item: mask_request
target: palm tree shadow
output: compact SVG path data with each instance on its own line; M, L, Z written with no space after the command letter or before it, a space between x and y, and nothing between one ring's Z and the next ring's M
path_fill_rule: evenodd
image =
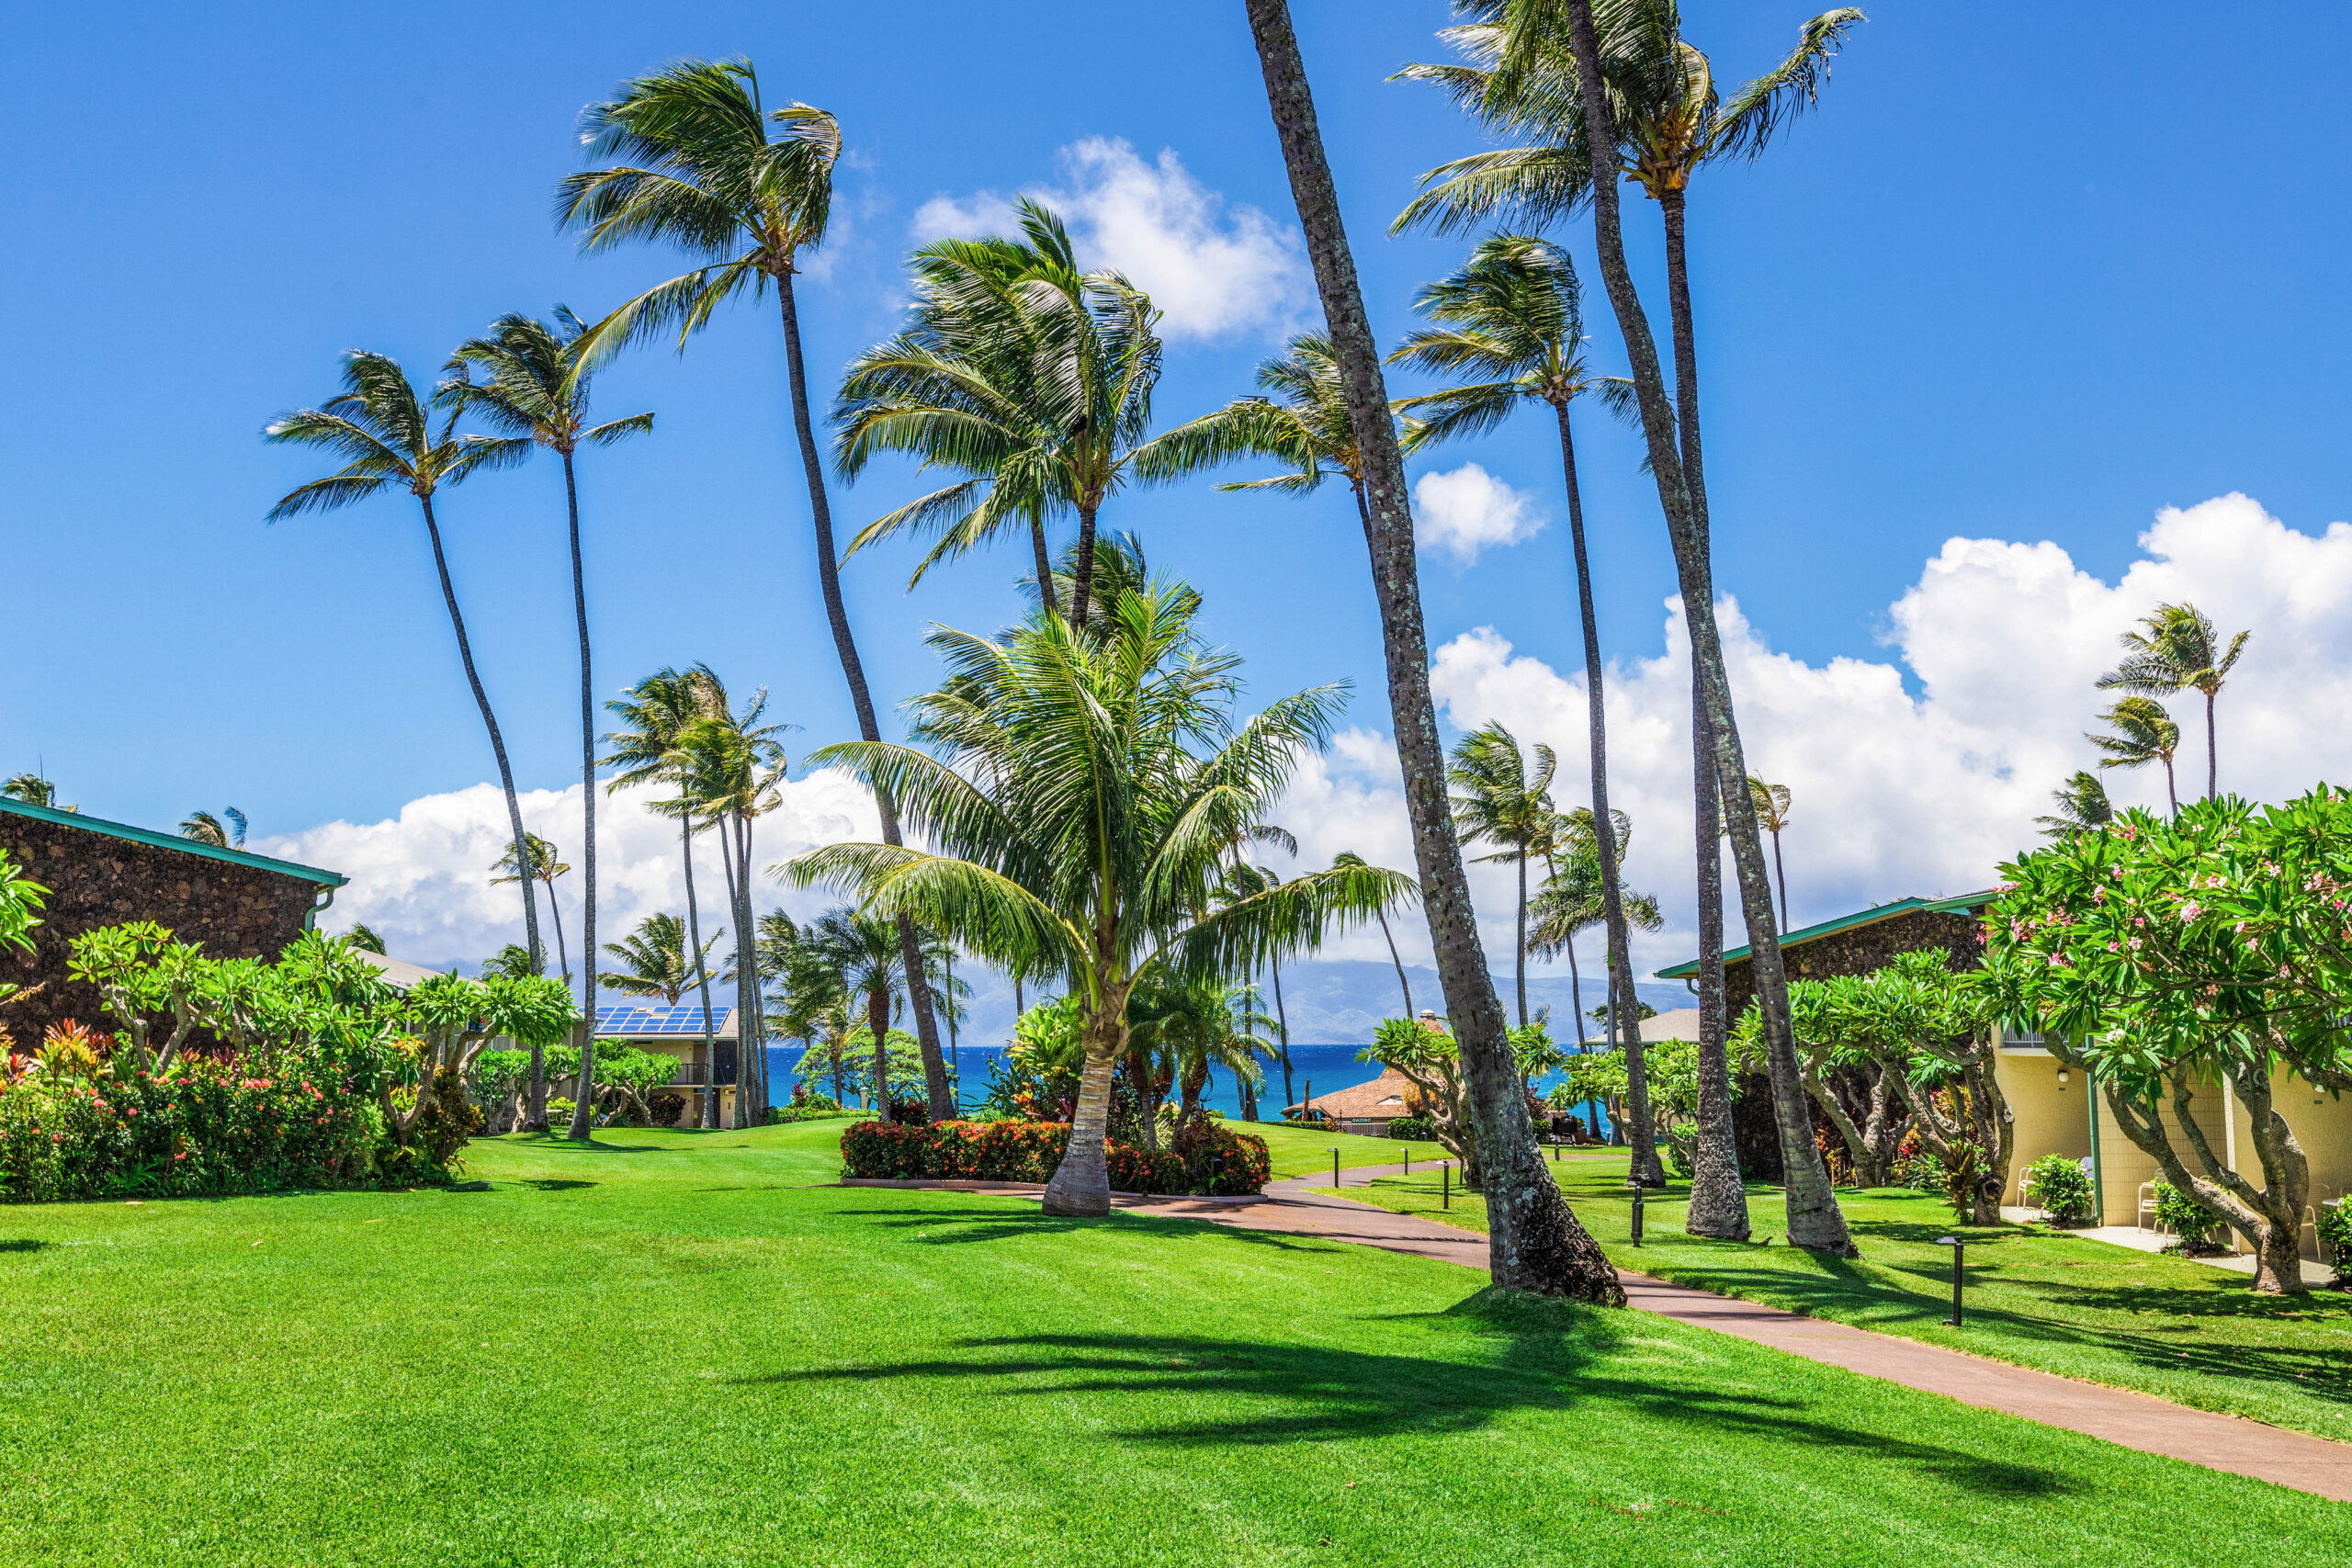
M1196 1449L1473 1433L1527 1412L1569 1415L1598 1404L1633 1411L1659 1426L1733 1430L1910 1467L1973 1495L2001 1497L2058 1495L2075 1485L2052 1471L2001 1456L1996 1433L1948 1446L1857 1427L1851 1413L1813 1397L1725 1391L1619 1371L1621 1360L1635 1351L1624 1316L1559 1302L1514 1300L1485 1290L1445 1313L1425 1314L1437 1333L1480 1340L1468 1359L1201 1335L1050 1334L978 1337L957 1342L954 1357L788 1371L741 1379L751 1385L858 1383L910 1379L985 1383L989 1398L1098 1396L1132 1424L1106 1435L1138 1445Z
M999 1242L1031 1236L1097 1229L1113 1224L1174 1240L1198 1239L1213 1232L1248 1245L1284 1251L1315 1252L1335 1250L1334 1244L1311 1242L1276 1233L1206 1225L1193 1219L1158 1219L1125 1211L1100 1219L1047 1216L1026 1204L1023 1210L1001 1207L940 1208L921 1210L861 1208L834 1211L846 1216L869 1219L884 1228L918 1231L917 1239L930 1245L950 1246Z

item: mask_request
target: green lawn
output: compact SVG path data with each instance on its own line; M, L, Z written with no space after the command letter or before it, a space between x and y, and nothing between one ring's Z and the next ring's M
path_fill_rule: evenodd
M523 1139L476 1144L462 1190L9 1209L0 1213L0 1300L11 1325L0 1415L0 1562L163 1564L1027 1563L1766 1564L1903 1560L1996 1564L2208 1563L2287 1549L2312 1562L2352 1558L2352 1509L1954 1404L1643 1315L1481 1297L1460 1268L1340 1245L1124 1214L1101 1222L1048 1222L1022 1199L834 1187L838 1122L731 1134L616 1133L593 1147Z
M1401 1164L1408 1155L1417 1170L1426 1161L1434 1172L1437 1161L1450 1157L1442 1146L1433 1142L1411 1142L1318 1130L1288 1123L1232 1121L1227 1123L1233 1130L1263 1137L1267 1143L1273 1179L1279 1179L1330 1171L1332 1148L1340 1149L1341 1169Z
M2352 1294L2324 1291L2301 1299L2254 1296L2248 1277L2178 1258L2144 1254L2038 1226L1962 1227L1941 1200L1893 1189L1839 1195L1863 1257L1857 1262L1826 1259L1782 1246L1741 1245L1688 1238L1681 1229L1687 1186L1678 1183L1645 1201L1645 1246L1632 1247L1624 1151L1566 1158L1555 1168L1572 1207L1620 1266L1778 1306L2341 1439L2352 1440ZM1345 1196L1479 1230L1486 1224L1482 1200L1455 1191L1451 1211L1441 1212L1440 1180L1414 1174L1342 1189ZM1951 1253L1933 1239L1956 1233L1968 1238L1966 1327L1949 1328ZM1758 1238L1784 1233L1781 1192L1750 1188L1750 1218Z

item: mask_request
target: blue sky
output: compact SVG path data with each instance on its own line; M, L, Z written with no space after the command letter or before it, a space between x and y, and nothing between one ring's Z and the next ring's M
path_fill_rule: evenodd
M337 350L367 345L429 375L456 342L509 309L599 310L678 266L650 250L582 261L548 218L553 182L578 164L574 115L621 79L679 55L751 55L770 95L835 109L852 151L829 272L801 296L817 379L892 327L910 227L926 203L1087 186L1067 149L1118 138L1149 171L1172 152L1229 237L1259 212L1287 235L1289 200L1239 4L412 6L401 17L314 6L43 7L14 27L24 123L51 128L23 164L0 279L10 299L0 406L11 595L0 771L43 765L85 810L148 824L234 803L266 833L374 818L491 775L413 513L400 499L268 528L262 513L313 464L258 440L274 412L329 394ZM1782 654L1886 661L1889 609L1951 536L2052 542L2084 572L2119 578L2156 511L2241 490L2305 534L2343 511L2346 331L2342 16L2256 7L2218 27L2209 6L1883 5L1853 37L1821 105L1758 165L1703 175L1690 210L1720 582ZM606 415L655 410L657 434L582 465L602 687L699 658L742 685L771 684L804 750L848 732L848 709L818 610L773 313L741 309L678 356L645 351L616 364L598 389ZM1195 579L1261 694L1351 677L1357 724L1386 729L1362 541L1340 491L1299 502L1193 486L1118 498L1103 525L1141 530L1156 563ZM1383 237L1419 171L1481 141L1430 89L1383 80L1404 62L1436 57L1448 7L1425 0L1295 0L1295 8L1376 325L1391 340L1408 327L1411 291L1457 261L1462 241ZM576 757L557 470L540 466L472 482L444 506L460 591L524 784L560 787ZM1432 554L1423 570L1433 647L1481 626L1564 672L1577 658L1554 447L1535 420L1418 468L1481 467L1525 494L1550 527L1464 567ZM1610 658L1657 659L1672 579L1654 499L1629 439L1589 422L1584 468ZM931 681L925 624L1000 625L1013 607L1012 553L965 561L904 593L909 555L886 551L848 569L852 609L878 692L894 700ZM1280 334L1281 310L1171 344L1158 407L1171 423L1238 393ZM1685 25L1726 80L1754 73L1791 43L1804 7L1690 3ZM905 469L878 468L835 502L852 526L914 493ZM1628 204L1648 298L1660 309L1652 206ZM1589 324L1601 361L1621 357L1598 287Z

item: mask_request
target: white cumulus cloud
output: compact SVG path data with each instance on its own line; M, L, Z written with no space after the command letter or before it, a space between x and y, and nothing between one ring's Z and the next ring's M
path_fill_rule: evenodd
M256 842L258 852L342 873L350 878L320 924L334 931L365 922L383 936L391 954L431 967L474 966L523 934L520 893L512 886L492 886L490 871L511 841L503 793L488 783L410 801L395 818L367 823L335 821ZM677 825L650 810L653 791L623 791L598 803L599 945L616 940L649 913L684 913L684 874ZM817 844L878 836L878 822L869 794L837 771L822 770L785 784L780 807L758 821L754 842L754 903L760 909L786 906L802 914L835 901L820 891L790 892L764 874L767 867ZM582 827L581 785L526 792L519 796L526 829L556 844L561 860L578 866ZM695 845L696 894L706 940L726 920L722 871L716 840L705 836ZM556 882L561 918L576 971L581 934L580 872ZM556 936L542 902L542 939L553 953Z
M1294 327L1312 300L1311 282L1296 232L1252 206L1228 204L1193 176L1171 148L1148 163L1124 140L1091 136L1061 149L1059 183L1027 192L1061 215L1070 228L1083 265L1119 270L1148 294L1163 314L1159 328L1167 337L1216 338L1244 332L1284 333ZM938 195L917 209L910 229L918 240L1012 232L1016 220L1012 198L985 191L963 197Z
M1514 545L1536 535L1546 522L1529 496L1491 475L1476 462L1456 468L1425 473L1413 485L1417 538L1425 547L1443 549L1466 567L1487 547Z

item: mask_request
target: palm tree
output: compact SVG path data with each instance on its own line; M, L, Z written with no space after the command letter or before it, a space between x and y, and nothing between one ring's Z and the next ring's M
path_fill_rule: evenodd
M719 830L723 868L736 934L731 972L736 982L740 1051L742 1055L736 1105L737 1125L756 1125L765 1118L767 1088L763 998L756 953L758 928L752 906L752 855L754 820L778 805L787 762L777 737L784 726L762 726L768 693L761 688L740 713L725 704L723 685L709 675L709 687L720 696L718 710L691 725L678 739L683 799L691 800L706 826Z
M1071 618L1087 623L1099 509L1126 480L1146 443L1162 357L1149 298L1114 272L1081 270L1065 224L1044 206L1024 197L1019 207L1020 239L944 240L913 254L917 298L911 327L855 358L846 371L835 414L837 461L853 479L878 452L904 452L967 477L881 517L860 534L848 553L907 529L938 536L918 571L977 547L1008 527L1027 526L1043 569L1042 520L1056 512L1074 511L1080 522Z
M2098 716L2110 728L2111 734L2086 733L2086 738L2107 755L2098 763L2099 768L2137 767L2159 761L2164 764L2169 810L2176 815L2178 808L2173 764L2181 733L2161 703L2149 696L2125 696Z
M854 1001L862 1001L874 1050L873 1078L876 1114L889 1120L888 1043L890 1021L906 982L907 971L895 921L873 918L849 908L837 908L821 915L807 928L804 940L815 962L834 977ZM926 952L925 963L932 964L937 953Z
M549 911L558 940L560 968L567 983L571 977L567 946L555 889L556 879L571 872L571 865L559 862L556 845L539 836L526 833L524 847L528 854L527 870L519 870L515 846L509 845L491 869L498 874L490 878L492 886L511 884L526 879L543 885L547 891ZM593 1006L593 984L586 995Z
M343 935L354 949L380 955L386 954L385 939L368 924L356 922Z
M1406 479L1387 392L1285 0L1247 0L1247 13L1362 460L1368 550L1382 626L1392 719L1434 957L1466 1076L1486 1175L1491 1279L1501 1288L1534 1290L1622 1304L1624 1293L1605 1257L1564 1202L1526 1122L1523 1089L1481 945L1447 800L1443 753L1428 679L1428 654Z
M681 792L674 797L657 803L654 809L679 820L687 914L687 939L698 954L708 952L700 933L693 854L696 807L683 789L680 737L712 712L713 695L705 666L684 671L668 666L636 683L620 699L607 704L607 710L619 717L622 727L605 737L613 749L608 763L617 771L607 787L612 791L658 783ZM706 1129L716 1128L718 1066L707 964L697 964L695 976L702 1006L704 1057L712 1077L702 1102L700 1122ZM535 1100L535 1115L543 1121L542 1101ZM723 927L710 938L715 944Z
M1787 786L1767 783L1751 773L1747 778L1748 792L1759 828L1770 836L1775 873L1780 891L1781 924L1785 930L1789 922L1789 905L1780 837L1792 818L1792 794Z
M1491 843L1497 850L1478 860L1515 863L1518 874L1515 978L1519 1022L1523 1028L1528 1021L1525 967L1529 858L1547 843L1558 819L1548 789L1556 772L1556 758L1549 745L1535 746L1536 769L1531 776L1515 736L1497 720L1458 740L1447 773L1455 819L1464 843Z
M2150 697L2194 688L2204 695L2208 726L2209 774L2208 799L2218 794L2218 758L2215 722L2215 700L2250 637L2250 631L2239 631L2222 650L2211 620L2190 604L2163 604L2139 623L2140 629L2124 633L2120 639L2126 656L2117 670L2101 676L2097 683L2100 690L2116 689Z
M879 739L878 721L839 586L839 558L808 391L794 282L804 253L820 246L830 223L832 174L842 149L838 122L824 109L797 102L767 110L752 64L741 59L727 62L681 61L628 85L618 97L583 110L582 131L588 157L632 160L568 176L559 188L559 220L582 230L582 250L594 254L640 241L674 244L704 264L633 298L589 330L573 352L577 365L591 366L628 344L675 333L679 349L729 299L775 289L783 331L793 425L808 491L820 592L863 739ZM946 1080L929 991L917 964L911 1005L935 1116L945 1113ZM886 842L900 842L896 807L888 797L876 801ZM916 932L908 925L899 933L910 956L915 952Z
M1570 415L1572 404L1589 397L1620 418L1634 415L1629 380L1595 374L1586 358L1578 280L1566 252L1539 238L1500 233L1480 243L1462 269L1424 289L1417 307L1439 325L1414 333L1390 359L1472 380L1398 404L1407 414L1407 451L1491 430L1529 401L1549 406L1559 435L1586 662L1592 806L1587 821L1600 826L1594 841L1601 875L1609 983L1613 994L1633 995L1629 931L1619 903L1621 849L1612 831L1616 817L1609 806L1604 678ZM1627 1066L1635 1082L1628 1096L1645 1126L1647 1103L1637 1024L1629 1011ZM1647 1154L1652 1144L1638 1138L1636 1149Z
M2067 838L2080 832L2100 830L2114 819L2115 813L2101 780L2089 771L2078 771L2052 796L2057 814L2034 818L2047 838L2059 839Z
M1258 1010L1252 987L1210 980L1184 982L1165 979L1138 988L1130 1003L1130 1043L1165 1056L1178 1097L1177 1120L1180 1126L1196 1112L1214 1069L1221 1066L1234 1074L1247 1099L1250 1089L1263 1076L1257 1058L1272 1048L1259 1032L1276 1027L1276 1021Z
M268 522L335 510L396 488L407 491L419 504L465 674L491 741L518 858L526 837L503 737L480 677L449 571L435 510L435 494L481 469L510 465L528 450L492 437L455 434L461 409L453 406L436 429L400 365L387 355L356 350L344 355L343 391L321 408L298 410L275 420L264 432L268 442L319 447L345 460L335 473L296 488L268 512ZM526 945L537 968L544 965L533 891L524 884Z
M74 809L56 806L57 791L53 782L36 772L28 771L13 776L0 785L0 796L51 809Z
M1138 986L1159 978L1220 980L1280 953L1313 949L1330 923L1362 917L1396 897L1396 873L1341 869L1316 872L1213 909L1230 846L1259 822L1289 782L1303 750L1325 744L1342 694L1327 686L1283 697L1238 726L1231 717L1238 660L1201 644L1198 593L1178 584L1122 595L1112 636L1078 632L1060 617L1042 614L998 641L943 627L929 639L948 665L948 685L914 702L915 733L942 753L865 743L829 746L810 759L893 791L934 851L842 843L809 852L785 868L798 881L854 888L876 913L904 914L989 961L1030 976L1058 975L1080 1003L1084 1066L1069 1147L1045 1196L1048 1213L1103 1214L1110 1206L1103 1143L1114 1065L1128 1050L1128 999Z
M1530 902L1527 953L1548 964L1565 955L1571 970L1572 1007L1576 1013L1579 1049L1586 1045L1579 972L1574 945L1576 938L1589 929L1606 926L1607 915L1598 848L1588 841L1578 843L1550 874ZM1629 928L1652 932L1662 930L1662 916L1655 897L1645 893L1621 889L1621 910Z
M1176 479L1250 457L1272 457L1287 464L1292 471L1265 478L1219 484L1221 491L1273 491L1290 494L1312 493L1334 472L1347 480L1361 521L1369 531L1362 464L1337 358L1328 333L1306 333L1293 338L1282 355L1261 363L1255 377L1261 393L1234 400L1217 410L1163 433L1137 457L1140 473L1154 479Z
M642 919L636 929L618 943L605 943L605 951L622 964L620 969L602 971L596 978L600 987L629 996L661 997L667 1005L676 1006L686 988L707 969L710 950L718 944L718 935L699 946L695 962L688 962L685 923L677 915L657 912Z
M1414 1016L1408 979L1387 920L1387 911L1385 907L1375 911L1375 917L1381 929L1399 981L1402 999L1402 1017L1409 1019ZM1369 863L1353 852L1340 852L1334 856L1334 867L1362 868ZM1408 886L1400 891L1400 903L1419 900L1419 888Z
M563 471L579 660L583 810L583 1016L593 1023L595 1012L594 953L596 950L595 716L575 459L582 444L604 446L652 429L650 412L591 425L587 410L594 368L581 362L577 352L586 329L567 307L557 306L553 327L519 312L501 317L487 333L460 345L451 360L452 393L493 428L558 454ZM483 372L486 383L476 385L464 374L469 368ZM559 912L557 919L560 951L562 939Z
M1690 171L1712 156L1758 152L1775 130L1813 101L1829 56L1860 13L1830 12L1808 25L1798 51L1719 107L1702 56L1682 42L1672 0L1611 9L1605 52L1590 0L1566 0L1565 9L1517 0L1471 0L1479 28L1452 34L1486 70L1481 79L1453 78L1456 94L1497 128L1536 130L1543 141L1540 176L1511 185L1495 203L1457 203L1460 222L1505 208L1537 222L1591 202L1600 265L1632 369L1651 471L1667 520L1693 655L1694 728L1697 771L1702 872L1714 852L1713 814L1705 807L1714 782L1747 778L1716 623L1698 417L1698 382L1683 256L1682 193ZM1786 1175L1788 1236L1793 1246L1845 1256L1854 1248L1811 1131L1811 1112L1794 1052L1771 888L1752 800L1738 789L1720 793L1728 818ZM1627 171L1668 206L1668 289L1677 363L1673 400L1626 260L1617 181ZM1702 976L1712 973L1702 922Z
M195 810L179 826L180 836L197 842L218 848L243 850L247 835L247 820L238 808L226 807L219 817L206 810Z

